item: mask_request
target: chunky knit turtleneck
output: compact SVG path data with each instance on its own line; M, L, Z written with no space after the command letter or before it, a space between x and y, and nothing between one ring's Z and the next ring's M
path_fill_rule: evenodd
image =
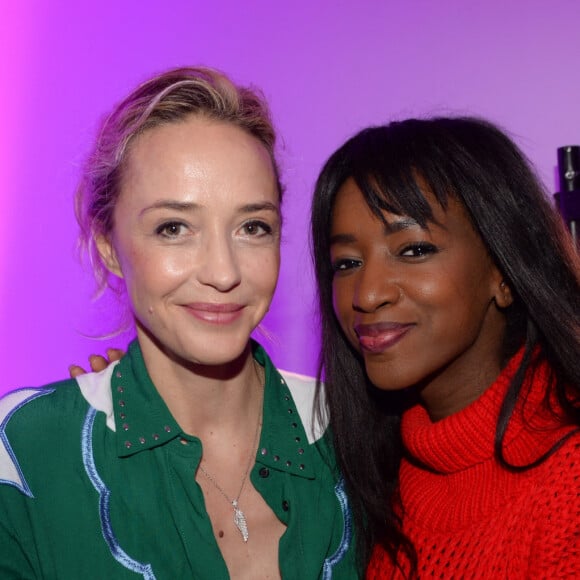
M421 578L580 578L580 435L576 432L555 452L537 467L519 472L502 467L494 454L495 431L501 405L521 358L519 353L479 399L460 412L437 422L432 422L423 406L412 407L402 418L402 434L408 457L402 461L400 472L400 491L404 531L413 543L418 555L418 573ZM563 424L553 403L548 407L543 397L551 377L549 369L544 365L527 378L520 401L510 421L504 442L504 456L512 465L528 465L550 449L575 427ZM386 553L377 547L368 570L368 579L399 577ZM408 568L403 558L403 569Z

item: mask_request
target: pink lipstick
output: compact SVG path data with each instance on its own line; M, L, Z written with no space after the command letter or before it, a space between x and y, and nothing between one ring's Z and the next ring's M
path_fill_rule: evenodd
M185 305L186 310L197 319L207 323L218 325L224 325L229 324L235 321L241 316L244 306L240 304L232 303L224 303L220 304L214 303L196 303L198 302Z
M354 329L359 341L361 348L365 351L375 354L383 352L398 343L412 327L412 324L406 324L383 322L374 324L361 324L355 325Z

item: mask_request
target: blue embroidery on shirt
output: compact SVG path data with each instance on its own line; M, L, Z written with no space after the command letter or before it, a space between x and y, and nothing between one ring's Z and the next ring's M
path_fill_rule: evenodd
M348 498L345 491L345 486L344 479L341 479L335 487L335 493L339 502L343 516L344 522L344 527L341 541L335 553L324 561L322 580L331 580L333 568L342 560L349 548L352 538L352 521Z
M155 580L155 576L153 572L151 564L143 564L133 559L120 547L112 529L110 518L110 492L105 486L96 469L94 461L92 442L92 431L97 410L90 406L86 416L82 431L82 451L83 461L86 472L94 487L99 494L100 498L99 503L99 508L102 530L104 538L113 556L121 565L130 570L141 574L147 580Z
M8 440L5 430L8 423L13 414L31 401L39 397L53 393L55 389L37 388L24 388L7 393L0 403L0 483L10 485L15 487L28 497L33 498L34 496L26 480L16 457ZM10 476L14 478L14 470L19 480L9 479Z

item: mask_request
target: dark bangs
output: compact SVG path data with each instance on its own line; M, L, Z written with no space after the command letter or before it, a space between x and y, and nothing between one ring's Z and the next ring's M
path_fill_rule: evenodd
M393 123L387 127L371 127L361 132L356 139L346 143L344 147L348 168L343 166L345 179L351 177L361 191L368 206L377 217L384 219L383 212L409 216L423 227L433 220L432 210L425 196L426 191L431 192L443 209L447 209L449 195L456 191L457 184L453 182L453 178L442 170L443 164L436 163L437 153L434 149L434 144L424 139L414 131L410 131L408 126Z

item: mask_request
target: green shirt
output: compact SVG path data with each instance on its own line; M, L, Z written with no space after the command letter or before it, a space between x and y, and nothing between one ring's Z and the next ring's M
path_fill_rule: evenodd
M38 389L23 389L7 394L0 403L0 578L88 579L228 579L228 572L216 541L195 474L202 454L202 441L183 432L170 413L148 376L138 344L134 341L124 358L101 373L93 373ZM287 526L279 544L279 563L283 579L356 579L351 521L347 500L333 464L333 456L322 428L312 421L313 379L277 371L264 351L255 344L254 356L265 368L263 425L255 464L250 475L252 483L282 523Z

